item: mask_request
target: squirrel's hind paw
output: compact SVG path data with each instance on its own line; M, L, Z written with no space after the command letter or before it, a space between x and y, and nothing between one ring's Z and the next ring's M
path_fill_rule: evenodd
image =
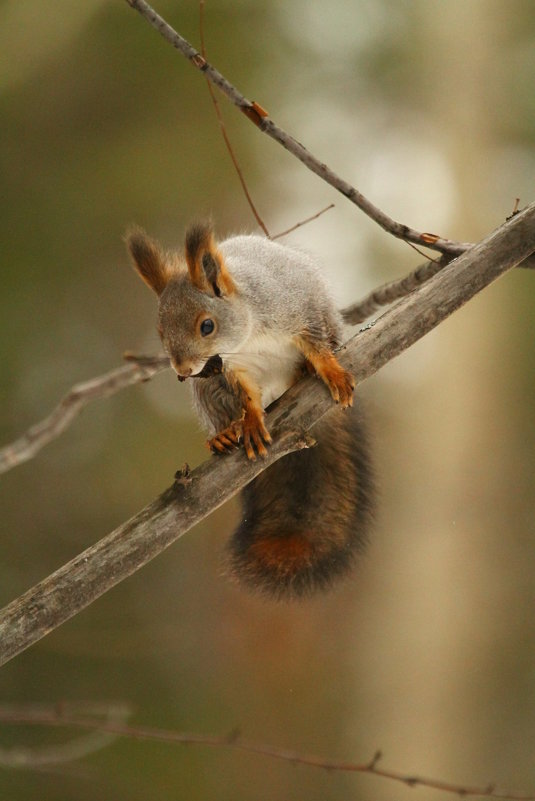
M353 405L353 393L355 386L355 381L353 375L342 367L334 355L330 353L319 357L314 364L316 371L327 386L334 401L339 404L343 409Z
M330 376L327 382L332 396L335 401L340 404L342 408L352 407L353 403L353 393L355 386L355 382L353 376L348 372L340 368L340 372L334 376Z
M344 408L353 405L353 391L355 387L355 380L351 373L344 369L331 350L319 346L302 335L296 339L296 345L304 354L307 368L312 367L316 373L326 384L334 401Z

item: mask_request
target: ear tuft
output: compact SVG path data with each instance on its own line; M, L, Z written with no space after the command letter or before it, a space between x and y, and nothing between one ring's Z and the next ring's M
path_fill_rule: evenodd
M231 295L235 290L235 286L214 240L212 227L211 223L197 223L189 227L186 233L185 248L187 265L192 284L202 292L211 291L216 297Z
M192 224L186 231L185 244L185 250L186 260L191 281L196 288L202 291L207 289L207 281L203 267L203 259L206 254L215 251L212 227L209 222Z
M219 266L211 252L205 252L202 257L202 266L206 279L217 297L221 297L221 290L218 284L219 272Z
M133 227L126 233L125 240L135 268L145 283L159 295L163 292L172 274L164 255L158 243L153 240L140 227Z

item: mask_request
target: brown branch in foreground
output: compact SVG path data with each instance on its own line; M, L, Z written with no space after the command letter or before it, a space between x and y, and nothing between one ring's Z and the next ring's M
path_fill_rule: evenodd
M463 796L475 796L496 799L500 801L535 801L535 795L525 795L516 793L496 792L493 784L480 787L459 785L446 781L412 775L405 775L400 772L378 767L383 755L378 751L370 761L363 763L335 760L288 750L244 740L234 732L226 736L216 736L179 732L172 730L141 726L133 726L114 721L103 722L90 718L68 714L53 708L18 708L14 706L0 706L0 721L6 724L80 728L118 737L124 737L137 740L149 740L173 744L190 744L229 749L245 752L306 766L332 771L370 774L404 784L410 787L423 787Z
M454 256L461 254L471 247L471 243L460 243L432 234L417 231L392 219L370 201L360 192L314 156L300 143L272 121L266 111L257 103L249 100L220 73L185 39L179 34L144 0L125 0L129 5L137 11L161 34L164 39L180 52L214 85L262 131L280 144L313 172L346 197L385 230L397 238L433 249Z
M136 361L129 365L118 368L103 375L75 385L46 418L30 428L24 435L12 443L0 449L0 473L6 472L13 467L30 459L44 446L62 433L89 402L95 399L108 397L123 388L149 379L158 372L169 366L168 357L152 357L143 361Z
M241 450L222 458L212 457L191 473L187 482L177 482L135 516L4 608L0 613L0 664L4 663L73 616L152 559L236 493L276 459L299 447L307 447L311 443L301 433L308 430L333 406L329 394L323 385L311 376L300 381L272 406L265 422L275 439L266 459L251 464ZM361 382L405 350L494 280L535 251L535 202L397 304L372 325L367 327L350 339L340 354L340 362Z

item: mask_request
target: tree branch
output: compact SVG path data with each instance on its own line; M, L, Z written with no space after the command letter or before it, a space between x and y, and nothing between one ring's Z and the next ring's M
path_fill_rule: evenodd
M360 192L313 155L306 148L272 120L266 111L256 102L249 100L214 67L184 38L177 32L144 0L126 0L163 38L183 55L200 71L204 74L208 82L214 85L252 122L264 133L276 141L297 158L310 170L347 198L388 233L404 241L436 250L452 258L464 253L472 247L473 243L464 243L444 238L432 233L420 232L394 220L377 207ZM526 263L518 266L535 269L535 259L531 258ZM518 214L518 200L509 220Z
M63 432L88 403L95 399L108 397L123 388L149 379L169 365L168 357L151 357L150 359L138 360L90 380L75 385L46 418L30 428L23 436L0 450L0 473L6 472L13 467L30 459L44 446Z
M276 234L271 237L272 240L276 240L285 236L293 232L303 226L317 219L321 216L326 212L335 207L333 202L319 211L303 220L296 223L290 227L281 232Z
M129 5L137 11L160 33L162 37L190 61L213 84L251 121L263 132L276 141L297 158L309 169L346 197L386 231L396 237L409 242L455 256L459 255L471 247L473 243L460 243L432 234L417 231L406 225L396 222L370 201L360 192L314 156L300 143L271 120L266 111L257 103L249 100L216 69L185 39L178 33L144 0L125 0Z
M247 202L257 223L267 237L270 238L270 234L253 201L240 166L227 133L223 117L218 100L210 80L206 79L208 89L218 121L223 139L228 152L236 172ZM204 0L200 0L199 7L199 30L200 36L202 57L206 59L206 51L204 37Z
M281 144L313 171L345 195L388 232L409 242L416 242L441 251L444 256L438 261L429 261L404 278L391 282L371 292L367 297L343 309L342 314L346 322L353 325L362 322L382 307L406 295L438 272L456 255L465 252L473 245L440 238L432 234L416 232L406 226L395 222L372 204L359 192L337 176L296 141L271 121L259 105L248 100L214 68L184 39L176 32L143 0L127 0L128 4L139 12L170 43L204 73L210 88L213 83L250 119L262 130ZM0 449L0 474L30 459L44 446L64 431L87 403L96 398L106 397L125 387L148 379L168 364L165 356L159 364L153 365L153 359L118 369L73 387L48 417L32 427L19 439ZM320 212L273 238L277 239L332 208L332 204ZM235 162L240 179L259 225L267 232L250 199L238 166ZM211 93L231 157L236 160L226 136L216 97ZM517 266L535 270L535 258L530 255ZM510 220L519 213L518 199ZM201 0L201 39L202 35L202 15L203 1Z
M329 205L320 211L295 224L284 231L275 235L271 235L258 211L250 193L241 168L228 135L218 100L211 82L206 78L207 87L212 101L225 145L234 167L247 202L254 217L257 223L267 237L273 240L279 239L301 227L316 219L328 210L334 207L334 203ZM200 0L199 5L199 28L202 58L206 59L206 51L204 33L204 0Z
M444 256L437 260L430 260L421 265L404 277L388 283L374 290L364 298L341 310L342 317L347 324L355 325L364 321L382 307L386 306L401 298L406 296L431 278L441 270L452 260L448 257Z
M452 259L447 254L437 259L430 260L420 265L404 277L385 284L370 292L367 296L352 304L340 310L343 318L347 324L356 325L366 320L380 309L409 294L432 277L446 266ZM535 269L535 258L532 254L516 266L525 269Z
M326 388L311 376L299 382L271 407L266 422L275 439L266 460L249 463L242 450L222 458L212 457L189 475L183 474L176 483L129 521L79 555L0 611L0 664L4 663L80 611L153 558L223 503L274 461L294 449L311 444L301 433L311 428L333 405ZM361 382L428 332L487 285L535 251L535 202L397 304L372 325L367 327L349 340L340 356L340 361Z
M54 718L65 722L65 727L70 726L87 731L85 735L78 736L66 742L45 746L27 747L15 746L7 748L0 747L0 766L5 768L24 769L41 769L46 766L69 763L87 756L110 745L121 734L106 730L106 726L126 725L126 721L132 714L130 707L124 704L111 704L91 704L77 705L74 709L70 707L28 706L22 708L15 706L0 706L0 720L5 723L36 723L42 726L45 719ZM70 724L68 720L80 717L87 724L82 727ZM21 718L16 720L21 713Z
M95 719L44 707L33 709L0 706L0 721L4 723L57 727L70 727L93 731L110 736L121 737L137 740L149 740L171 744L191 744L230 749L330 771L371 774L403 784L409 787L424 787L462 796L477 796L506 801L535 801L535 796L516 793L497 792L493 784L479 787L460 785L442 780L404 774L378 766L383 754L378 751L370 761L363 763L335 760L243 740L236 731L226 736L215 736L189 733L143 726L132 726L117 720L99 721Z

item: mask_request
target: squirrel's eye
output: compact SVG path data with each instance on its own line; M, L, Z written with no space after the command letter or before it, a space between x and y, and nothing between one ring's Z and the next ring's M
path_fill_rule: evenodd
M210 335L214 331L215 327L214 321L210 318L206 318L201 322L200 327L200 332L203 337Z

